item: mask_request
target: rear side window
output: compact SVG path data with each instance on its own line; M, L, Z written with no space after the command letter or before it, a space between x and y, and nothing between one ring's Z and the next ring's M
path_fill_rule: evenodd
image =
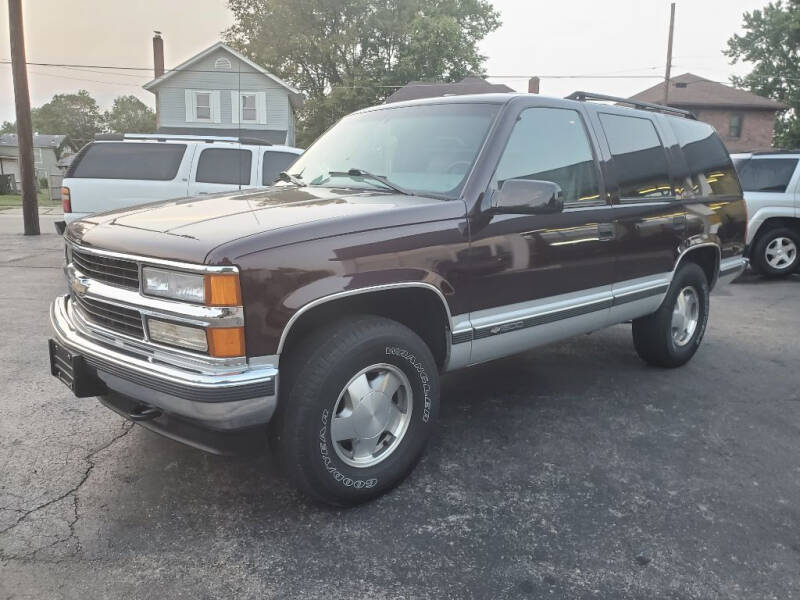
M280 173L287 170L297 159L299 155L291 153L272 151L265 151L263 157L262 180L262 184L266 186L272 185L277 179Z
M669 118L671 125L683 152L689 171L676 192L684 197L707 196L740 195L740 189L732 162L722 142L710 125L698 121L687 119Z
M525 179L555 182L561 187L565 204L578 205L601 203L598 181L593 155L580 115L575 110L555 108L531 108L523 111L515 125L496 171L495 180L499 186L507 179Z
M167 181L175 178L187 147L184 144L114 142L91 143L71 165L68 177L75 178L147 180Z
M240 185L249 185L250 181L252 154L250 150L228 149L204 149L201 153L198 162L195 181L202 183L210 183Z
M794 158L753 158L740 162L737 166L742 187L745 191L756 192L765 192L784 193L796 168L798 159Z
M599 115L612 154L617 175L621 200L635 200L668 197L672 196L668 166L663 146L653 123L649 119L605 113Z

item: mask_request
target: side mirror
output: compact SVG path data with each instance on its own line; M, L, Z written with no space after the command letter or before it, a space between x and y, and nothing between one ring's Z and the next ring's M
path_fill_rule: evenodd
M497 213L528 214L549 214L563 211L563 195L562 190L558 184L549 181L520 179L509 179L502 182L502 187L495 192L491 199L491 211Z

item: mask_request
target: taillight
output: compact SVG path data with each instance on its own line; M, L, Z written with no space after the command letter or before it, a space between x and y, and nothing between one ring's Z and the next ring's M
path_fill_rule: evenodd
M71 202L70 191L68 187L62 187L61 190L62 207L64 213L71 213L72 211L71 206Z

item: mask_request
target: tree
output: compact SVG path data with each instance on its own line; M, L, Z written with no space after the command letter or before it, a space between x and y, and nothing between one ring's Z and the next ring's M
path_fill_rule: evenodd
M789 0L787 4L779 0L770 3L763 9L758 9L744 14L744 35L735 35L728 40L728 47L724 52L735 63L740 60L754 64L752 72L744 77L733 77L732 82L737 86L746 88L756 93L785 103L792 108L779 117L776 124L775 145L789 148L800 147L800 0Z
M307 98L300 116L298 142L302 145L310 142L343 115L363 107L381 102L397 88L413 80L456 81L472 73L482 74L485 57L477 51L477 43L499 26L499 15L487 0L229 0L228 5L234 16L234 25L224 33L227 42L304 93Z
M156 129L156 117L154 111L133 95L116 97L110 111L106 111L104 118L107 130L112 133L153 133Z
M16 133L16 122L3 121L2 125L0 125L0 134L12 133Z
M64 134L74 146L79 147L94 139L95 135L103 130L103 117L96 102L86 90L79 90L78 94L57 94L47 103L31 111L33 127L35 132L50 134Z

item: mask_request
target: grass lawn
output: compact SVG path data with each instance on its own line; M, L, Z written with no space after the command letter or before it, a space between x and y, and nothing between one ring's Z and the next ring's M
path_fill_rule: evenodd
M9 207L18 207L22 205L22 196L15 194L9 194L5 195L0 195L0 210ZM38 202L39 206L45 206L49 207L62 205L60 199L57 201L51 201L49 197L49 191L43 190L38 193Z

